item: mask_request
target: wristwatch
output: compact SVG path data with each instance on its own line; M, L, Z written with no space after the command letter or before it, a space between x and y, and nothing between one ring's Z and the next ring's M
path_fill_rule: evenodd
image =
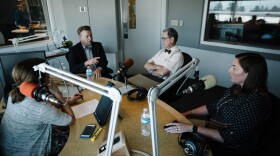
M198 127L195 125L193 125L192 131L193 133L197 133L197 131Z

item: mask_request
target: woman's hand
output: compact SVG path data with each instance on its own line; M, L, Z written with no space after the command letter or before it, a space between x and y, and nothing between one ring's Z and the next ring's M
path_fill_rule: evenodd
M75 93L77 94L74 94L70 100L69 99L68 104L71 104L69 105L74 104L80 99L83 99L83 95L79 93Z
M194 114L192 109L191 111L184 112L181 114L187 118Z
M193 125L183 124L185 123L171 122L173 123L169 123L164 126L168 128L165 128L164 130L169 133L179 133L188 132L192 132L192 129Z

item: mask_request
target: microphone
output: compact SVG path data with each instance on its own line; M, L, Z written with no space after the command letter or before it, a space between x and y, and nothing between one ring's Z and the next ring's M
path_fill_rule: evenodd
M184 90L183 91L180 95L185 94L193 93L193 92L202 90L206 90L215 86L216 84L216 78L212 75L208 75L204 77L199 80L198 82L191 85L186 89Z
M123 63L121 67L119 68L117 72L113 77L113 79L118 75L122 73L127 71L134 63L133 59L129 58L127 58Z
M199 69L197 65L195 68L195 70L194 77L196 81L199 81Z
M44 101L60 105L62 105L64 104L59 101L58 100L54 95L50 93L47 86L40 86L34 83L30 82L24 82L20 85L19 89L22 94L28 97L33 98L37 101L40 102L40 101Z
M73 42L69 40L65 40L67 41L63 41L62 44L58 49L63 48L70 48L73 44Z

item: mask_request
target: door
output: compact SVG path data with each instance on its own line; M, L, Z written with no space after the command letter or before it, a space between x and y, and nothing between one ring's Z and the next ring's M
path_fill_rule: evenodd
M133 14L135 14L135 24L134 28L129 27L129 0L122 0L120 6L120 22L121 20L120 29L120 38L119 63L122 63L125 59L130 57L134 60L134 64L128 71L128 75L146 72L144 68L144 64L157 52L161 49L161 36L162 30L165 26L165 16L162 18L165 11L166 0L135 0L135 5L130 8L130 10L133 10Z

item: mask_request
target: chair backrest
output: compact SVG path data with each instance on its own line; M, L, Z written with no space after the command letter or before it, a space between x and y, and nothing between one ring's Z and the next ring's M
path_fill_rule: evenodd
M66 54L65 52L65 57L69 64L68 57L69 59L69 52L67 52Z
M182 52L183 58L184 58L184 62L182 66L182 67L189 63L191 60L192 62L192 57L188 54L184 52Z
M264 130L260 139L259 146L257 152L257 156L270 155L275 155L272 153L278 152L279 144L278 145L280 138L279 134L280 130L279 125L280 116L279 118L280 110L280 99L276 96L274 94L270 93L270 95L272 102L271 116L269 120L268 120L266 124L266 128Z

